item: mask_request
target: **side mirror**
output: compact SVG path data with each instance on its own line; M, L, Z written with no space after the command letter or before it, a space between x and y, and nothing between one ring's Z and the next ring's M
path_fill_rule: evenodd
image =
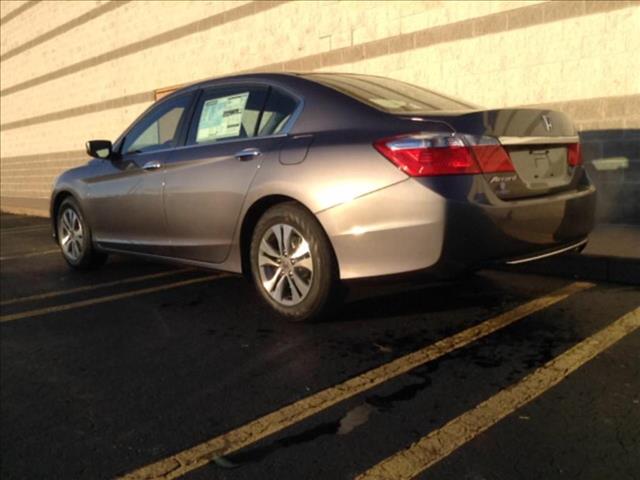
M100 159L109 159L112 155L112 145L111 141L107 140L91 140L86 142L86 151L89 156Z

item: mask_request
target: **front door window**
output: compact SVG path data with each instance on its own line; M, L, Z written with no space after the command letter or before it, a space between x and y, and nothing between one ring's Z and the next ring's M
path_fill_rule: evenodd
M136 124L126 137L121 152L126 155L174 147L178 137L181 120L191 101L191 94L186 94L172 99L160 105Z

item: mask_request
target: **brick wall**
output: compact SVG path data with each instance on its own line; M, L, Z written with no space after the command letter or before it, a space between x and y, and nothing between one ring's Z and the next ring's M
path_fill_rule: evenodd
M316 2L307 1L255 2L162 2L128 1L108 2L4 1L0 5L0 163L2 209L44 210L54 177L65 168L85 162L82 146L88 138L114 138L153 100L157 89L210 77L252 70L327 70L382 74L433 88L490 107L543 104L569 112L581 129L588 163L602 193L601 220L640 223L637 207L615 208L621 194L632 201L626 203L640 206L640 155L639 151L640 107L640 3L592 1L558 2L472 1ZM626 162L597 162L603 158L626 158Z

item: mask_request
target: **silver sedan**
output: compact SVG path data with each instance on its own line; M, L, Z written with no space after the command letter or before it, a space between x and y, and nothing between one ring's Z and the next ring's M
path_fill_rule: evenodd
M100 266L110 252L125 253L243 274L252 279L265 302L287 319L297 321L316 319L336 303L345 280L410 274L433 278L450 277L494 263L516 263L583 248L594 221L595 190L583 169L577 133L568 117L559 112L537 109L485 109L426 89L387 78L350 74L278 74L254 74L209 80L179 90L151 106L116 141L94 140L87 142L87 152L93 158L85 165L66 171L57 179L51 201L54 236L69 266L80 269Z

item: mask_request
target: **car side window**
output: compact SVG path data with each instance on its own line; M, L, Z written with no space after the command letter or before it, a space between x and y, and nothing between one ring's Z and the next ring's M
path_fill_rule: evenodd
M249 138L256 136L258 123L261 111L264 106L267 91L266 87L218 87L204 92L199 101L194 116L194 125L189 134L188 144L203 144L232 139Z
M138 122L127 135L124 141L121 151L124 154L141 153L175 146L179 132L180 122L189 106L192 98L192 93L176 97L163 103Z
M281 133L294 113L298 105L298 101L291 96L272 87L260 121L259 132L259 136L266 136Z

